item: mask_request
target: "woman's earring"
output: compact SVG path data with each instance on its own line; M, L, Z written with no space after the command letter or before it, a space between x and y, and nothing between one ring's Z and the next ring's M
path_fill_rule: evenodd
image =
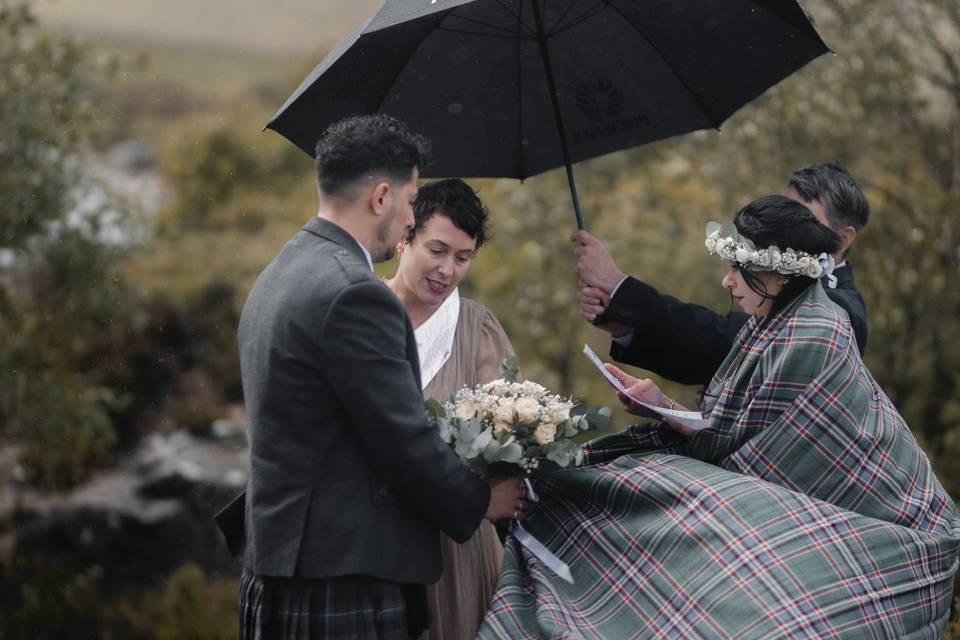
M403 244L402 242L397 244L396 249L396 254L399 258L402 255L403 251Z

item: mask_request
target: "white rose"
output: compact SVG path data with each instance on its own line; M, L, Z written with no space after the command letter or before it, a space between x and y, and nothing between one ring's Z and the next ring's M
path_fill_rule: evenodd
M510 398L501 398L493 409L494 422L498 422L511 423L514 419L516 415L516 402Z
M768 251L765 250L757 252L756 265L763 267L767 267L771 266L771 258Z
M538 444L545 445L554 441L557 427L553 424L541 424L535 429L534 439Z
M736 248L735 257L737 262L743 264L747 264L751 262L753 257L752 252L748 249L742 246Z
M718 232L714 232L706 238L705 243L706 247L710 253L715 253L717 245L717 240Z
M540 384L530 381L525 381L522 385L522 392L527 395L533 396L539 398L547 394L547 389Z
M781 259L781 265L786 269L795 269L797 265L797 258L796 254L791 251L789 251L782 254Z
M718 243L718 254L723 258L731 261L735 260L736 253L732 239L728 238L724 240L723 244Z
M812 278L818 278L822 275L822 270L821 265L817 262L812 260L805 270L805 275Z
M487 383L481 387L484 392L488 394L495 393L502 387L505 386L505 381L502 379L497 379Z
M535 423L538 419L540 404L532 398L522 397L515 402L516 413L521 423Z
M571 403L560 403L549 406L547 413L546 421L555 424L560 424L566 421L569 417L569 412L572 407Z
M477 414L478 407L476 403L471 401L463 402L457 405L454 414L455 417L464 421L474 418Z
M481 410L487 415L491 417L493 416L499 404L500 398L493 396L485 396L480 402Z

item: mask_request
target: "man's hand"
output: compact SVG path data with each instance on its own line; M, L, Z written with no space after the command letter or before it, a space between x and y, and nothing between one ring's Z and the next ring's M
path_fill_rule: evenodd
M485 518L491 521L507 518L519 519L531 505L525 498L525 491L522 480L516 477L499 477L486 479L491 489L491 495Z
M603 314L610 301L610 296L604 290L582 285L578 292L578 297L580 304L580 316L590 323L594 323L597 317ZM593 325L608 332L614 337L619 337L627 334L631 328L611 320Z
M618 268L604 245L586 231L578 230L570 236L571 241L577 244L574 253L577 258L576 271L581 281L587 285L604 290L609 293L616 287L625 276Z

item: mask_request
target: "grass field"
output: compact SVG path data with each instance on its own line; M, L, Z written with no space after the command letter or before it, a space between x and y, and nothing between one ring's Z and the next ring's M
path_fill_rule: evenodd
M124 137L150 138L161 148L210 125L210 121L229 121L235 126L253 131L258 130L323 55L381 5L379 0L167 0L36 0L34 9L42 25L83 38L98 49L118 56L125 63L124 72L113 81L126 123L118 133Z
M270 54L301 55L325 49L351 32L353 28L380 6L379 0L219 0L38 0L35 8L38 15L44 22L96 37L121 38L168 46L219 48Z
M130 103L126 133L145 136L160 142L173 131L191 128L191 120L213 118L239 120L246 126L259 128L324 54L380 6L379 0L153 0L37 0L33 9L44 26L82 37L100 50L115 54L126 63L126 71L114 82L122 103Z

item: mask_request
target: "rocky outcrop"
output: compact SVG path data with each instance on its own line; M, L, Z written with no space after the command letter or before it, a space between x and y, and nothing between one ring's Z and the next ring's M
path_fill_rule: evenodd
M212 426L210 438L200 438L185 431L146 437L126 461L66 493L58 495L37 494L16 486L15 478L9 478L0 489L0 522L4 522L2 544L5 555L41 554L49 560L73 567L100 565L107 583L124 584L155 581L189 560L210 571L234 572L236 567L212 518L245 484L249 470L243 423L219 421Z

